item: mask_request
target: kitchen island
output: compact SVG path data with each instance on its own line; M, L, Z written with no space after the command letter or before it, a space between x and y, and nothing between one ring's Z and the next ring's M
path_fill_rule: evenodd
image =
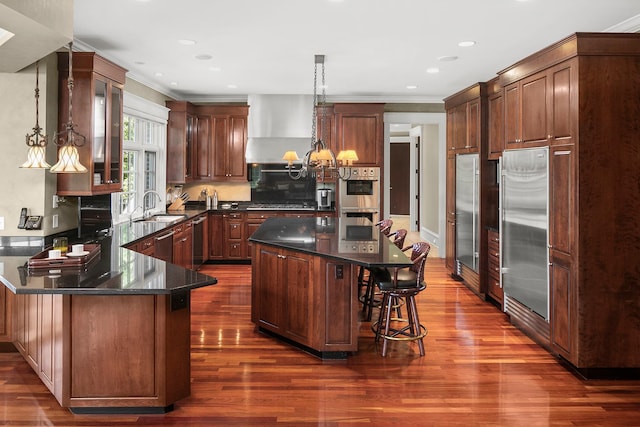
M392 268L411 266L411 260L385 236L380 234L376 226L364 218L270 218L265 221L249 239L253 243L252 266L252 292L251 319L261 331L276 336L321 358L346 358L349 353L358 351L358 288L356 278L359 266Z
M123 248L121 244L152 230L143 230L147 225L134 223L115 228L114 235L100 240L100 257L79 268L30 269L27 265L29 256L0 256L0 280L10 292L6 293L13 301L13 340L16 347L62 406L76 413L151 413L171 411L174 403L190 394L190 290L217 283L214 278Z

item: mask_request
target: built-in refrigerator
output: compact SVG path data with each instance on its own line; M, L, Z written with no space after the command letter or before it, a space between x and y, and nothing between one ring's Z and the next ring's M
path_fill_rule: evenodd
M504 150L501 162L501 209L502 277L503 289L506 299L514 299L548 321L549 305L548 199L548 148L533 148L532 149Z
M479 172L479 154L462 154L456 156L456 255L456 261L458 274L463 275L461 265L466 266L478 274L479 268Z

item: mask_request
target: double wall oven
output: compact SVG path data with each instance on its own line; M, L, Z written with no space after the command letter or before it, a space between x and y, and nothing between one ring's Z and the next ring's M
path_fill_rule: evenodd
M339 181L338 200L339 214L341 218L339 234L341 251L358 252L371 252L377 248L378 232L372 225L378 222L380 218L380 167L354 167L341 170L343 175L349 178Z

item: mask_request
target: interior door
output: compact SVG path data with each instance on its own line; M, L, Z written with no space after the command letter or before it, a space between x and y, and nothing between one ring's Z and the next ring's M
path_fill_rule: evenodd
M410 143L392 143L390 146L390 215L410 215L410 170L409 166L410 154Z

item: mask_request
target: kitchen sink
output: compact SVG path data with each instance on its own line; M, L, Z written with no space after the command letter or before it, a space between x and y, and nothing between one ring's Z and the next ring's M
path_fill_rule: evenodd
M139 220L139 221L144 222L171 222L183 220L187 218L187 215L182 215L162 214L157 214L148 218Z

